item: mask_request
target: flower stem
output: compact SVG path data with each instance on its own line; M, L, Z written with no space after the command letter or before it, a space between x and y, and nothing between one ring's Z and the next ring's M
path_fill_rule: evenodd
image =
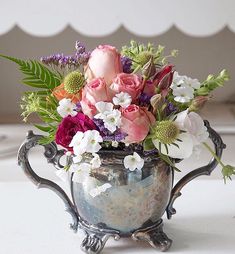
M216 154L210 146L205 142L203 142L203 144L212 155L216 160L222 167L226 167L225 166L221 160Z
M134 70L132 73L133 74L137 73L140 69L141 67L139 64Z

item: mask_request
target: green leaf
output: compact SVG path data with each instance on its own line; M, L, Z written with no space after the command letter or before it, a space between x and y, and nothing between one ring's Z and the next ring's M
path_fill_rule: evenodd
M23 80L23 84L33 87L43 89L47 89L51 90L60 85L61 83L61 77L57 74L52 71L38 61L34 60L31 60L27 61L12 57L3 55L0 55L2 57L18 64L19 66L20 71L26 76Z
M45 145L50 143L54 141L55 140L55 136L53 135L47 135L49 136L45 136L38 140L40 141L38 143L41 145Z
M144 152L145 151L151 151L151 150L155 149L155 147L153 143L151 138L146 138L143 143Z
M53 129L52 128L51 126L45 126L34 124L35 127L40 130L44 132L49 132Z

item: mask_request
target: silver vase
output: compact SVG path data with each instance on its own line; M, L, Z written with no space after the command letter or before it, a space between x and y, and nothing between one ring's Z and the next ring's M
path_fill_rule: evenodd
M171 246L172 242L163 231L162 215L166 212L169 220L176 211L173 207L174 200L181 195L181 190L185 184L197 177L203 175L209 175L217 165L217 161L213 159L205 166L192 171L185 176L173 187L174 171L169 165L154 155L147 155L141 154L145 161L143 169L132 172L125 170L123 164L123 158L129 153L125 151L111 150L100 150L99 154L102 161L102 166L85 174L81 172L77 174L78 182L72 181L73 173L70 177L70 185L72 200L71 202L66 193L55 183L49 180L39 177L33 170L30 165L28 158L29 150L37 145L41 135L36 135L29 131L26 139L19 150L18 157L19 164L32 182L36 184L39 188L49 188L58 194L62 199L66 206L66 210L72 215L73 221L71 228L76 232L78 227L87 234L81 245L82 250L88 253L100 253L109 237L113 237L117 240L121 237L130 237L135 240L141 240L146 241L155 248L165 251ZM48 161L48 163L52 163L58 170L64 167L60 162L61 157L64 156L64 150L58 150L56 144L53 142L44 146L45 150L44 154ZM210 127L208 122L204 121L214 145L216 154L220 158L225 147L220 136ZM102 186L107 186L108 183L108 188L102 188ZM95 189L97 194L92 195Z

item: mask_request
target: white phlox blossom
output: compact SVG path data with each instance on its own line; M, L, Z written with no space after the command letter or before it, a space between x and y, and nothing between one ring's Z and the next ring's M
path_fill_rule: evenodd
M63 117L63 118L69 116L67 115L75 116L77 115L77 111L75 111L76 109L76 104L75 104L70 100L72 99L67 99L65 98L59 101L59 106L57 107L57 111L59 114L59 115Z

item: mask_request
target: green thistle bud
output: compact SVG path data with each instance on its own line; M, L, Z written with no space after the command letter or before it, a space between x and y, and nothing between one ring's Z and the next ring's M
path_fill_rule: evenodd
M69 93L70 94L75 94L79 92L82 88L85 82L85 79L82 73L77 71L73 71L66 76L64 80L64 87L65 91Z
M153 134L153 139L156 139L160 141L161 143L166 144L172 144L177 138L180 132L179 128L177 126L173 121L167 120L166 121L162 121L158 123L154 129Z
M136 62L142 66L143 66L149 62L150 62L153 57L154 56L150 53L152 52L146 51L142 51L144 52L141 52L137 55L135 61L136 59Z

